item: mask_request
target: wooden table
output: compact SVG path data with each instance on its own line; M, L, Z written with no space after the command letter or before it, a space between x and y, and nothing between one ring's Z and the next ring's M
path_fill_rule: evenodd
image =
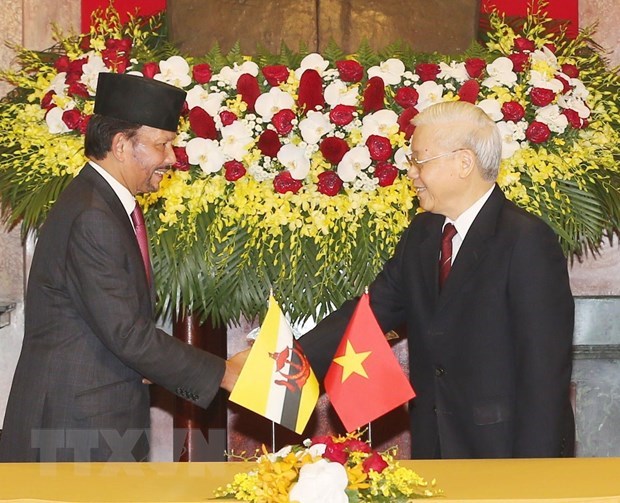
M0 464L0 501L125 502L203 502L211 500L214 489L231 481L234 474L252 468L252 464L232 463L117 463ZM567 459L475 460L429 460L400 462L429 480L436 478L438 487L444 489L444 496L433 500L439 503L449 503L457 501L512 502L544 502L561 501L569 503L589 502L620 503L620 458L577 458Z

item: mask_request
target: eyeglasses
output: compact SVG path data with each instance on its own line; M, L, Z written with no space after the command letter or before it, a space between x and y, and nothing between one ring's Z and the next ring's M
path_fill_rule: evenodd
M465 150L461 148L462 149L457 149L452 151L443 153L426 159L419 160L411 155L405 155L406 160L409 166L414 166L419 167L419 166L434 160L453 154L460 151Z

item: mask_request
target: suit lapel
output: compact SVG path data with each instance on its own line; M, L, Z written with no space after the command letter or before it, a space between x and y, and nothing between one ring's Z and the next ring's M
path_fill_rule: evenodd
M496 185L491 195L477 215L468 232L454 261L449 275L439 296L438 309L440 309L450 300L452 296L459 293L464 285L474 273L488 252L487 242L495 235L497 223L505 198L500 188ZM438 251L439 244L434 252Z
M420 255L422 267L421 274L423 278L427 292L432 298L436 298L438 294L438 264L441 235L441 230L444 219L442 215L434 215L429 215L430 220L429 224L425 227L426 235L421 238L420 245Z

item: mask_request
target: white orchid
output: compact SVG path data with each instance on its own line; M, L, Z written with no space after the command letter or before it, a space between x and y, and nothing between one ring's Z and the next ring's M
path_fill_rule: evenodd
M54 107L48 111L45 117L45 120L51 134L61 134L69 132L70 130L67 126L62 120L62 116L65 110L59 107Z
M328 116L318 111L309 111L305 119L299 122L299 129L303 140L309 144L316 144L320 141L322 137L334 130L334 124L331 123Z
M46 92L50 91L54 91L57 95L61 96L65 96L66 90L69 86L66 84L66 80L67 72L60 72L54 77L47 88Z
M440 71L437 78L446 79L453 79L460 83L466 82L470 78L465 66L465 62L457 62L453 61L448 64L444 62L440 62L439 65Z
M94 54L88 58L87 63L82 66L83 73L79 81L85 85L90 96L95 96L99 73L107 73L111 71L106 66L101 56Z
M499 121L503 119L503 114L501 110L501 103L496 99L484 99L477 104L489 117L495 121Z
M306 153L306 148L303 146L291 144L284 144L278 152L277 157L280 162L290 173L292 178L299 180L303 180L308 175L310 168L310 161L309 157Z
M500 57L485 67L489 76L482 81L482 86L489 88L497 86L503 86L512 88L517 81L517 76L513 69L514 68L513 63L508 57Z
M355 106L358 104L359 96L359 86L353 86L350 87L344 82L337 80L327 86L324 92L324 96L326 103L330 105L332 108L340 104L344 105Z
M337 175L345 182L353 182L359 175L362 171L367 169L371 165L372 161L368 148L364 145L359 145L346 152L337 167Z
M187 142L186 149L189 164L195 165L199 165L203 172L207 174L211 174L220 171L225 160L225 156L219 146L218 142L214 140L196 137Z
M587 119L591 114L591 110L583 100L570 94L568 95L560 95L558 98L557 103L561 108L566 109L570 109L574 110L578 113L579 117L583 119Z
M222 152L229 158L241 161L248 152L250 147L254 142L254 138L252 130L247 125L237 119L231 124L223 127L220 132L222 136L221 142L220 143Z
M195 107L200 107L213 117L217 115L221 108L226 95L224 92L211 92L200 85L196 85L187 92L186 101L190 110Z
M568 120L566 116L562 114L559 106L555 105L547 105L547 106L540 108L536 111L536 120L546 124L552 132L559 133L563 133L568 125Z
M365 116L362 121L362 140L365 141L370 135L378 135L388 137L398 130L398 115L392 110L383 109Z
M563 84L557 79L547 74L532 70L530 73L529 84L533 87L548 89L553 91L557 94L563 92Z
M299 503L348 503L349 499L345 491L348 484L347 472L342 464L335 462L330 462L324 459L321 459L315 462L303 465L300 470L298 480L292 487L289 493L289 500Z
M320 54L316 53L311 53L304 57L301 62L299 68L295 70L295 74L298 80L302 75L305 71L309 69L313 69L317 71L319 75L323 76L322 75L329 65L329 61L325 60Z
M396 85L400 83L405 70L405 65L401 60L394 58L390 58L376 66L369 68L367 73L369 78L377 76L381 78L386 85Z
M516 124L513 122L500 121L496 123L502 140L502 159L510 158L514 153L522 147L520 140L525 140L525 135L524 131L528 124L523 120Z
M270 121L275 114L281 110L286 109L292 109L295 104L293 97L289 93L285 92L278 87L273 87L266 93L261 94L257 99L255 103L255 111L266 121Z
M240 65L235 62L232 67L226 66L221 69L218 77L232 87L236 87L239 77L244 74L249 74L255 77L258 75L259 69L258 65L254 62L250 61L246 61Z
M441 85L433 81L426 81L416 87L419 95L418 101L416 108L421 111L433 104L443 101L444 86Z
M159 64L160 73L153 76L154 80L162 81L177 87L183 88L191 84L192 80L190 72L190 67L186 60L183 57L175 55L165 60L162 60Z

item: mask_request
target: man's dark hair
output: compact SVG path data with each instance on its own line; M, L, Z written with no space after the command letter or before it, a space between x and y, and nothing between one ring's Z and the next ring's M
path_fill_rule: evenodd
M112 147L112 140L117 133L123 133L130 139L136 136L137 132L141 125L101 115L94 114L89 121L85 137L85 153L86 157L96 160L103 160Z

